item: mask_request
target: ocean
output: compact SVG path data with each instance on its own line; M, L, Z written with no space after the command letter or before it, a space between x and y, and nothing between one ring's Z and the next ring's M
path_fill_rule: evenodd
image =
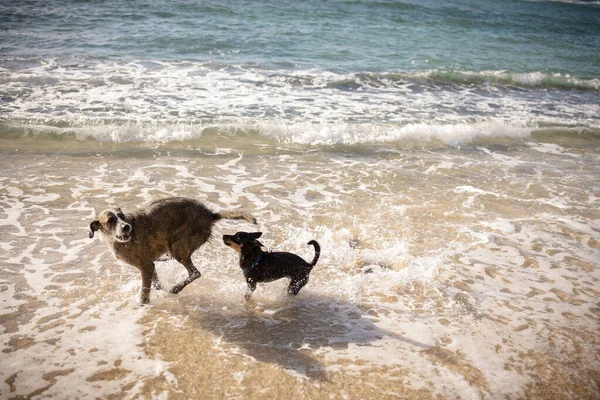
M600 1L447 0L234 0L230 1L154 0L0 1L0 398L113 399L600 399ZM258 219L258 227L237 220L217 223L212 238L192 257L202 276L177 295L152 289L150 306L139 305L140 275L134 267L118 262L101 239L88 237L89 225L100 210L118 205L127 213L167 195L196 198L213 210L246 210ZM236 253L222 243L222 234L259 230L268 249L293 252L310 261L315 253L307 241L317 239L323 251L307 286L294 298L287 297L285 280L259 285L251 301L244 301L245 284ZM157 274L167 288L186 277L186 270L174 260L157 261Z

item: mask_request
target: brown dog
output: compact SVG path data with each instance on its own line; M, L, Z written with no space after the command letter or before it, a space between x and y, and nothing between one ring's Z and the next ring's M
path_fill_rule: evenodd
M212 212L196 200L179 197L171 197L151 202L147 207L129 214L124 214L119 207L102 211L90 225L90 238L94 238L94 232L99 231L102 237L117 258L140 269L142 278L141 304L148 303L152 282L157 290L162 289L155 270L154 261L163 255L169 254L187 269L189 276L183 281L175 285L169 292L176 294L202 275L191 262L191 254L210 238L213 224L222 219L242 219L256 225L256 220L247 213L232 211Z

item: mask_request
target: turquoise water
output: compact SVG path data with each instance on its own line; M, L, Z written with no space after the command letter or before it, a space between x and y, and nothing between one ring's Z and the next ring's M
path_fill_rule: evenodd
M368 1L217 1L113 1L74 1L60 2L28 1L2 6L2 55L37 59L41 58L70 57L101 61L112 60L210 61L236 65L255 64L274 70L315 68L339 72L386 72L431 70L480 72L505 70L515 73L535 72L568 74L581 79L595 79L600 75L600 4L596 2L504 1Z
M568 133L596 133L600 127L600 6L599 2L526 1L364 1L242 1L224 2L159 1L101 2L86 1L52 2L30 1L0 4L0 108L2 127L33 132L65 134L65 128L86 130L86 135L102 141L165 141L197 138L208 127L231 132L232 127L277 139L316 143L396 142L408 138L425 141L432 137L451 144L465 141L451 127L478 132L470 137L529 137L533 132L550 127Z

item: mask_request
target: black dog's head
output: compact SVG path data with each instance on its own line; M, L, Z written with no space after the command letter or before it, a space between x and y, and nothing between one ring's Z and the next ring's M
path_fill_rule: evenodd
M223 240L224 244L234 249L237 253L241 255L245 250L246 252L249 248L258 247L263 247L262 243L261 243L256 239L261 238L262 232L247 233L248 232L238 232L234 235L223 235Z

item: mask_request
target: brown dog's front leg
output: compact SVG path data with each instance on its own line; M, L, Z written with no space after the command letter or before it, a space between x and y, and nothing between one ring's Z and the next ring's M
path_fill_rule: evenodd
M140 267L142 277L141 300L141 304L149 304L150 298L151 284L155 275L155 268L153 263L141 268Z

